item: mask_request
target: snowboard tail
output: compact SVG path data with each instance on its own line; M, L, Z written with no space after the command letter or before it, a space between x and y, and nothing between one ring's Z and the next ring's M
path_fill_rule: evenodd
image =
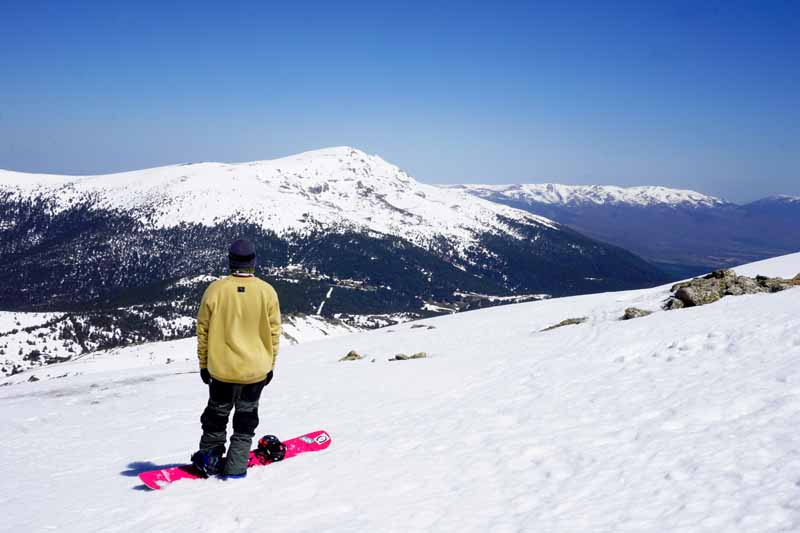
M158 490L176 481L183 479L202 479L206 477L190 463L180 466L141 472L138 477L149 489ZM331 443L331 436L325 431L319 430L287 440L282 442L286 447L285 460L303 453L320 451L329 447ZM267 465L272 463L255 450L251 450L249 455L248 468Z

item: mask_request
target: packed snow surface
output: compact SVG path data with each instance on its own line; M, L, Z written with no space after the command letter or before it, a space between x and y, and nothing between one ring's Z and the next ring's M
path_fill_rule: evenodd
M489 185L472 184L451 186L451 188L467 191L482 197L504 196L508 199L528 203L564 205L585 205L589 204L602 205L632 205L642 207L658 205L667 206L714 207L728 203L718 198L694 191L654 186L626 187L593 185L569 185L546 183L542 184Z
M5 426L0 438L0 498L5 529L21 531L322 531L773 532L800 529L800 290L724 298L714 304L619 321L626 306L657 310L669 289L664 288L563 298L474 311L284 348L280 354L274 380L263 395L258 433L292 437L316 429L327 429L334 438L330 449L254 470L242 481L183 481L157 492L143 491L136 474L145 469L185 462L200 437L199 417L208 396L192 360L150 365L136 364L135 352L151 351L155 358L194 352L193 339L136 347L59 365L67 377L25 384L26 372L8 379L16 383L0 389L0 414ZM741 273L792 276L800 272L800 253L740 268ZM588 317L585 323L542 332L544 328L571 317ZM427 359L388 362L396 353L428 352ZM337 362L352 348L366 357L358 362Z
M279 159L236 164L208 163L176 165L108 175L72 176L29 174L0 170L0 190L8 190L17 198L49 198L55 202L52 209L57 212L87 201L100 208L121 210L136 215L144 222L161 227L171 227L183 222L213 225L230 219L247 220L279 234L290 232L304 233L319 229L357 229L400 236L418 244L426 245L443 236L462 248L474 242L476 235L488 231L515 233L501 218L554 228L558 225L548 219L496 204L459 191L422 184L397 167L376 156L348 147L336 147L307 152Z

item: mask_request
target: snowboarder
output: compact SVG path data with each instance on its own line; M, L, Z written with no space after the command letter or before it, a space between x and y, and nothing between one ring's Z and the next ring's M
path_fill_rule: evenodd
M201 379L209 388L209 401L200 419L203 431L198 450L192 457L192 463L206 475L221 475L224 479L246 477L250 447L259 421L258 414L259 400L263 389L272 379L279 346L280 330L280 313L278 297L272 286L254 275L256 257L254 244L247 240L237 240L229 248L229 264L231 275L214 282L207 288L202 298L197 320L198 355ZM224 458L228 417L233 410L233 432L227 454Z

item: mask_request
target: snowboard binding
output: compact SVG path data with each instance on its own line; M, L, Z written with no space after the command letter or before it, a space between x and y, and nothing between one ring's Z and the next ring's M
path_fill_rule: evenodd
M262 464L281 461L285 457L286 451L286 447L275 435L265 435L259 439L257 448L255 452Z
M223 455L225 450L223 446L219 446L210 450L200 450L194 453L191 457L191 461L195 468L207 477L216 475L222 473L225 463Z

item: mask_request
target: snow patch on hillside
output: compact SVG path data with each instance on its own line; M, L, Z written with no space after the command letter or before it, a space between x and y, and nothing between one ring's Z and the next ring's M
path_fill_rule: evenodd
M33 327L56 320L62 316L62 313L50 313L16 312L0 311L0 333L6 333L15 329L20 330L31 327Z
M186 287L192 287L198 285L206 285L211 283L221 278L219 276L205 275L200 275L189 278L185 277L180 279L173 284L173 286L185 288Z
M335 319L331 319L316 315L295 315L293 316L285 317L282 324L282 335L285 340L291 344L295 344L314 341L330 337L334 337L348 334L361 330L358 328L344 323Z

